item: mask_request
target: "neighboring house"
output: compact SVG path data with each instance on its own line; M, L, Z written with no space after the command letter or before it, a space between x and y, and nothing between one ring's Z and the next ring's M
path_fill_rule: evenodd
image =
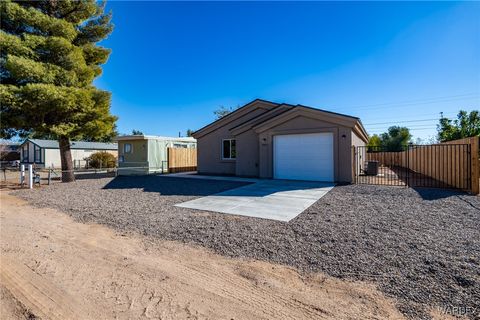
M193 135L198 141L198 174L217 174L282 179L323 181L352 182L354 177L352 146L363 146L368 142L368 136L359 118L300 105L280 104L257 99L197 131Z
M121 175L140 174L160 172L166 172L168 167L168 157L167 148L196 148L196 140L191 137L170 137L139 135L129 135L127 136L120 136L115 139L118 141L118 157L119 168L118 173Z
M20 145L20 159L22 164L35 164L39 167L57 168L61 167L60 151L58 141L53 140L31 139L27 139ZM93 153L101 151L109 152L115 156L117 156L117 144L115 143L89 142L81 141L71 141L71 154L74 165L79 164L86 165L85 159Z
M0 140L0 161L2 162L2 166L5 163L10 163L13 161L19 160L20 158L20 154L19 150L20 144L19 142L14 142L6 140Z

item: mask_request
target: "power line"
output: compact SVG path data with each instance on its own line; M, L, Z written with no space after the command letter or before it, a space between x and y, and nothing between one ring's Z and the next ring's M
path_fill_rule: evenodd
M347 106L339 107L340 109L351 108L360 108L391 105L395 105L409 103L419 103L427 101L436 100L441 100L454 98L465 97L478 96L479 92L473 92L471 93L467 93L458 95L444 96L440 97L424 98L420 99L404 100L395 102L391 102L374 104L363 105L351 106Z
M437 128L435 127L426 127L424 128L415 128L409 129L409 131L413 131L428 130L433 130ZM368 130L369 133L383 133L387 131L381 129L377 129L375 130Z
M436 123L420 123L416 124L404 125L407 127L413 127L430 126L435 126L438 124ZM387 124L388 125L374 125L368 126L366 127L375 128L383 128L388 126L392 126Z
M450 99L433 101L427 102L412 103L406 104L401 104L388 106L376 107L371 108L365 107L361 108L357 107L353 109L370 110L376 110L388 108L389 109L402 108L408 106L414 106L432 104L437 103L448 102L457 101L468 100L477 99L477 97L472 97L468 98L455 98ZM344 111L346 109L344 108L343 108ZM351 109L353 108L349 108L347 109Z
M364 124L365 126L372 125L390 124L399 123L403 123L420 122L433 121L437 121L441 118L431 118L433 119L428 119L412 120L392 121L388 122L374 123L368 123Z
M415 114L415 117L419 117L434 116L438 116L437 120L438 119L440 119L440 112L436 112L436 113ZM454 114L445 114L444 112L443 117L448 118L456 118L458 113ZM380 117L382 118L378 118L370 119L370 121L378 121L383 120L386 118L384 117ZM398 119L395 121L400 121L409 120L412 118L407 118L409 119Z
M430 127L435 128L438 126L435 124L419 124L415 125L411 125L406 128L413 128ZM375 126L369 127L367 126L368 129L382 129L390 127L388 126Z

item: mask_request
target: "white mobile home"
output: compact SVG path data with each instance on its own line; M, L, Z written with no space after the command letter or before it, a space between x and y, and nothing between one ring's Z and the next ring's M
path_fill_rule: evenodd
M137 135L131 135L127 136L120 136L115 139L118 141L118 173L121 175L140 174L144 174L160 172L166 172L168 169L168 148L196 148L196 140L191 137L169 137L159 136Z
M53 140L31 139L26 139L20 146L20 162L23 164L34 164L38 167L53 168L61 168L60 151L58 141ZM71 149L72 159L74 163L85 163L85 158L87 158L93 153L102 151L110 153L117 157L117 143L88 142L82 141L71 141Z

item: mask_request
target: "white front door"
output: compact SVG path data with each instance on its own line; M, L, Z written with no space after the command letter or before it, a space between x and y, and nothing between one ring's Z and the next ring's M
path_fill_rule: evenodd
M277 179L303 180L318 181L334 181L333 133L312 133L310 134L302 134L280 135L274 136L273 145L273 162L274 178Z

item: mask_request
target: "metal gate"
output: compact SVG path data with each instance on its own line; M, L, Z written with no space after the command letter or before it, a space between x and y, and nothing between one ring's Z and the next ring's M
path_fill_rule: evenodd
M360 184L388 185L399 186L443 188L452 188L466 190L471 190L471 144L436 144L434 145L409 145L396 151L392 151L381 147L358 146L354 148L354 155L353 168L355 175L355 183Z

